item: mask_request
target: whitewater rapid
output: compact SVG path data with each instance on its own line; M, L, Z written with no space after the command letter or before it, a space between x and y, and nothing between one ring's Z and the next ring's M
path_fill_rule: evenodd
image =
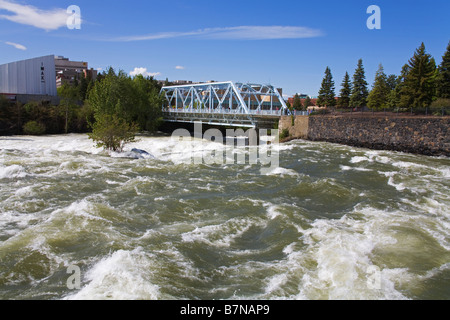
M208 141L195 140L186 144L166 136L143 136L121 153L109 153L96 148L87 135L0 137L0 299L9 299L369 299L450 299L450 163L448 159L355 148L325 143L298 141L273 146L280 155L280 165L262 174L258 165L248 163L190 164L193 152L183 152L190 144L196 146L194 154L211 156L213 150L226 153L228 146ZM78 266L81 272L81 286L77 289L67 288L69 266ZM129 157L132 148L145 150L153 156L137 160ZM244 155L247 148L241 147L231 152Z

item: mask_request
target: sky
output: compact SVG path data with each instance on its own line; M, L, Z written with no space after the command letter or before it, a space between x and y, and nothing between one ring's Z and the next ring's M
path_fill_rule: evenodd
M440 64L450 40L450 0L342 0L291 1L245 0L214 1L210 0L141 1L33 0L0 0L0 64L52 54L63 56L75 61L87 61L91 69L106 70L110 67L134 75L138 74L151 75L159 80L228 81L269 84L282 89L285 97L300 93L317 96L326 67L330 68L335 82L337 95L346 72L353 76L358 60L362 58L368 84L372 85L378 66L382 64L387 75L399 73L423 41L428 52ZM376 5L380 11L379 20L373 11L367 11L370 5ZM381 29L368 29L368 25L379 21ZM78 6L80 20L76 20L78 11L67 10L71 6Z

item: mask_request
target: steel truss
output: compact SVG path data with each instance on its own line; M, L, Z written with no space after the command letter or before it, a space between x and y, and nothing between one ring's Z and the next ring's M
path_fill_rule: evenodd
M163 109L168 121L180 121L184 122L203 121L213 124L236 126L241 126L256 127L258 117L267 116L278 117L285 114L291 114L284 100L279 92L270 85L236 83L229 81L227 82L217 82L187 85L162 87L161 93L164 93L165 101Z

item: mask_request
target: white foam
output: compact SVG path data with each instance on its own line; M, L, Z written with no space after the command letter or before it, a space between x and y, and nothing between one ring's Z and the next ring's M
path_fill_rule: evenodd
M353 170L363 172L369 172L373 170L361 167L353 167L342 165L340 165L341 170L344 171L348 171Z
M287 169L282 167L276 167L272 169L265 174L267 175L282 175L294 176L298 177L299 175L297 172L291 169Z
M309 259L316 260L317 268L306 272L303 276L300 292L302 296L326 299L381 299L385 298L400 299L405 299L402 293L395 289L393 282L398 281L399 273L391 277L392 270L380 268L382 283L380 290L375 290L368 285L371 274L367 271L374 267L379 268L372 264L371 257L373 251L377 246L395 241L388 235L380 230L379 220L374 223L367 220L353 220L348 215L338 220L318 220L314 222L311 229L305 231L303 239L308 245Z
M201 227L196 227L195 230L181 234L183 242L202 242L211 246L222 247L229 247L235 239L239 237L253 226L262 224L262 222L247 218L243 219L234 218L220 224L214 224Z
M66 297L67 300L156 300L160 298L159 286L152 284L152 276L151 269L153 257L143 252L141 247L131 251L123 250L116 251L110 256L103 259L91 268L84 277L84 282L88 282L80 291L73 295Z
M359 163L365 161L370 161L370 159L366 157L357 156L353 157L350 161L352 163Z
M0 179L12 179L23 178L27 176L27 174L23 166L17 165L12 165L10 166L1 166L0 169Z

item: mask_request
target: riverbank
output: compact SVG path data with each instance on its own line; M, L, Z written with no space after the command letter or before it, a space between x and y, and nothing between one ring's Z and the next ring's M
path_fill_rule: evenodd
M378 150L396 151L431 156L445 156L450 157L450 136L448 130L450 123L450 117L418 116L401 116L389 117L381 115L365 117L357 114L353 115L296 116L293 121L292 117L283 117L280 121L280 130L288 129L290 134L289 138L284 139L283 142L298 139L303 139L313 141L322 141Z

